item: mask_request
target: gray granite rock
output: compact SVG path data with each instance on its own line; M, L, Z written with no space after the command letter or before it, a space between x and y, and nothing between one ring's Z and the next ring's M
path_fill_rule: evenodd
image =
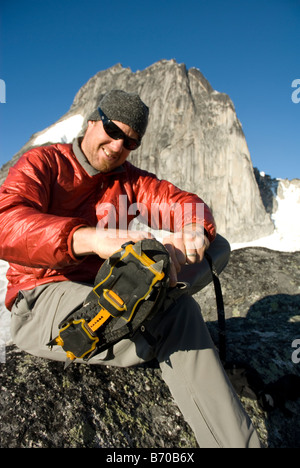
M6 363L0 364L1 397L0 402L0 447L42 447L47 448L70 447L145 448L198 447L193 434L183 419L156 367L122 369L74 364L63 372L63 364L35 358L11 346L6 349ZM249 248L233 252L228 266L221 276L227 319L227 352L229 361L241 361L257 371L264 385L291 374L300 378L300 363L292 361L292 342L300 337L300 271L300 253L282 253L260 248ZM300 433L299 420L300 408L299 389L295 380L293 400L282 384L279 391L283 401L271 411L262 410L254 394L243 388L243 379L237 379L228 371L239 391L243 403L258 431L263 447L300 448ZM197 296L214 340L218 342L215 299L213 289L210 285Z

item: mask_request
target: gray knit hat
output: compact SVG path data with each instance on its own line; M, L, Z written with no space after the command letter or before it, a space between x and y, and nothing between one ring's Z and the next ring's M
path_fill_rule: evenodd
M121 90L112 90L106 93L99 103L99 106L106 116L111 120L119 121L130 126L133 130L137 132L140 138L142 138L146 130L148 122L149 108L143 103L138 95L133 93L128 93ZM101 120L98 110L95 110L87 120L95 120L93 121Z

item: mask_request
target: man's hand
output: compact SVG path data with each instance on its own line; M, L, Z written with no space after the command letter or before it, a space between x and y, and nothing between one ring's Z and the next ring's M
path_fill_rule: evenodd
M100 230L90 227L81 227L74 232L72 245L74 256L83 256L95 254L105 260L118 250L120 249L123 244L129 241L137 242L142 239L149 238L153 238L152 234L146 231L118 230ZM190 264L199 263L203 260L205 252L211 243L204 234L203 227L191 224L185 227L182 232L174 233L163 239L162 243L169 252L171 261L170 274L170 287L176 286L177 280L177 275L180 271L182 266L187 263Z
M90 227L81 227L75 231L73 235L72 248L75 256L83 256L95 254L103 259L107 259L114 253L121 248L124 243L131 241L136 242L142 239L149 238L154 238L151 234L145 231L142 231L106 229L102 230Z
M184 228L182 232L172 234L169 236L163 239L163 244L168 251L171 259L170 278L170 286L172 287L176 286L177 280L177 275L180 271L182 266L186 263L190 264L199 263L203 260L205 252L208 249L210 242L204 234L204 230L201 226L189 225Z

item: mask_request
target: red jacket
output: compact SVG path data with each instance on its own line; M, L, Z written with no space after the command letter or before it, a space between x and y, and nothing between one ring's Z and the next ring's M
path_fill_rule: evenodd
M10 171L5 182L0 188L0 258L9 262L10 266L7 274L8 282L6 305L10 309L20 289L31 289L39 285L57 281L67 280L92 283L103 260L95 255L77 259L70 248L73 232L81 226L96 226L102 220L102 227L113 227L108 222L114 222L106 216L108 208L115 215L116 227L125 228L138 213L137 208L149 219L145 221L155 228L167 228L165 219L170 218L167 206L195 206L195 203L204 203L196 195L183 191L166 181L160 181L152 174L137 168L127 161L124 165L109 174L99 173L89 166L80 148L76 139L74 144L59 144L36 148L24 154ZM203 224L211 241L215 238L215 225L213 217L208 207L204 204L204 220L199 218L193 208L183 222L199 222ZM180 222L171 210L171 230L178 230ZM160 205L160 216L150 216L152 203Z

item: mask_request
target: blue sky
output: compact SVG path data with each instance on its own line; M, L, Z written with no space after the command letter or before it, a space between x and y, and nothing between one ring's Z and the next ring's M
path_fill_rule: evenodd
M0 79L4 80L6 103L0 103L0 165L9 160L28 140L32 134L47 127L68 111L79 88L98 72L119 63L133 71L141 70L162 59L174 59L179 63L185 63L187 68L196 67L204 74L214 89L226 93L231 97L244 130L254 166L274 177L289 178L300 178L300 53L300 0L136 0L132 1L72 0L0 0Z

